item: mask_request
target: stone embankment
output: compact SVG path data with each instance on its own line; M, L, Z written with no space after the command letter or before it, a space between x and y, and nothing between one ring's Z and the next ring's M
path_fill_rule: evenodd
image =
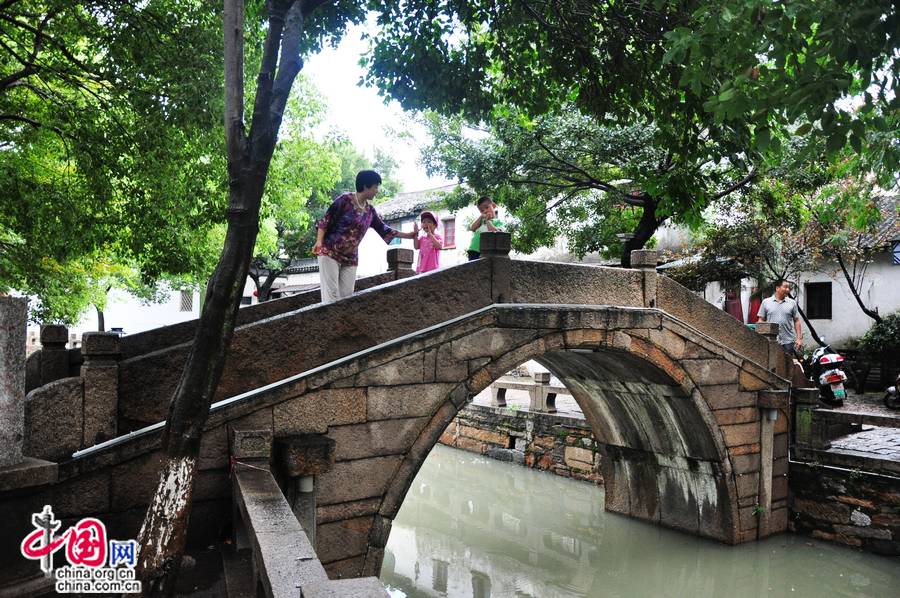
M819 539L861 548L867 551L889 555L900 555L900 478L815 464L792 462L791 467L791 530Z
M438 440L443 444L503 461L508 461L562 476L602 484L599 445L594 438L589 425L584 419L559 415L533 412L521 409L492 407L470 404L461 410Z

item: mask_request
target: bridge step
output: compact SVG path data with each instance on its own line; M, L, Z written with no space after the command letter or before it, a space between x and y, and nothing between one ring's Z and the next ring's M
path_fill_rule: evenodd
M820 407L813 411L813 416L820 418L831 423L839 423L868 425L887 428L900 428L900 416L892 413L882 413L859 409L852 410L844 409L829 409Z

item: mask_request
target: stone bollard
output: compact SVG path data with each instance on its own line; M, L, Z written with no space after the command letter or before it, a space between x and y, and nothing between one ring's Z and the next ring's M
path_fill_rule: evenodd
M827 429L822 423L814 421L814 411L818 408L819 398L819 388L792 388L791 393L795 410L794 419L795 427L794 446L798 452L813 450L827 450L830 446L830 442L827 437Z
M333 467L335 460L335 440L321 434L301 434L276 439L275 444L276 466L286 479L286 498L312 545L316 547L316 501L315 476L326 473Z
M0 491L33 486L54 482L57 478L57 464L23 456L25 421L25 368L27 301L22 298L0 297Z
M117 433L117 425L118 379L119 375L118 362L120 355L120 336L113 332L88 332L83 335L82 344L82 352L85 361L81 367L81 374L84 384L83 421L83 432L82 447L88 447L115 437Z
M509 258L509 254L511 250L511 237L510 233L504 232L483 232L480 237L480 253L481 257L494 257Z
M655 308L657 301L657 273L656 269L658 262L658 252L654 250L641 249L643 250L632 250L630 258L631 268L639 270L643 273L643 285L644 307Z
M62 325L50 325L42 325L40 330L41 350L41 368L40 383L44 385L59 379L69 377L69 355L66 346L68 339L68 329Z
M789 378L789 374L791 370L788 356L777 342L779 327L777 323L763 322L756 323L756 332L760 334L769 341L768 363L767 365L769 370L782 377Z
M510 285L511 279L509 254L511 249L511 234L504 232L483 232L480 237L480 257L489 259L491 266L491 295L492 303L504 303L510 301Z
M404 271L408 275L413 268L414 254L413 250L402 248L392 248L387 250L387 256L388 270L395 274L395 279L401 278L401 271Z

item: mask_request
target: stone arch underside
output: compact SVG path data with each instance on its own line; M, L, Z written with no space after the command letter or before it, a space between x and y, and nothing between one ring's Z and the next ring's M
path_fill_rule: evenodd
M732 444L744 443L741 454L758 449L759 414L756 408L756 390L778 388L782 381L760 366L747 361L660 312L643 309L504 306L454 324L453 330L432 331L429 338L410 338L389 351L390 356L372 357L339 366L348 375L330 380L321 388L274 407L274 434L293 432L291 422L301 420L303 409L291 409L292 401L320 409L323 402L355 400L365 402L365 413L344 421L333 418L319 430L336 440L337 461L333 470L317 478L317 549L333 576L377 575L392 522L418 470L444 430L469 399L513 367L531 358L540 361L564 382L578 402L602 445L607 509L732 544L756 538L738 525L739 493L755 493L759 481L745 480L740 491L731 460ZM741 405L751 439L737 439L723 432L712 413L718 400Z
M729 542L737 505L730 477L730 462L716 441L716 431L704 415L707 406L652 363L620 349L598 349L593 351L553 351L537 359L564 383L580 406L602 448L601 468L604 478L607 510L662 524L666 526Z

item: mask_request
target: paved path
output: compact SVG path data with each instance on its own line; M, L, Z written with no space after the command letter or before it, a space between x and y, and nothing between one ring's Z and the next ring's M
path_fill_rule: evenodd
M900 410L894 410L886 408L882 401L884 393L880 392L872 392L859 395L850 391L845 399L844 406L840 408L828 408L840 411L853 411L869 413L873 415L888 416L900 419Z
M900 461L900 429L875 427L860 432L840 437L831 441L832 450L851 451L878 459L882 459L894 461Z

